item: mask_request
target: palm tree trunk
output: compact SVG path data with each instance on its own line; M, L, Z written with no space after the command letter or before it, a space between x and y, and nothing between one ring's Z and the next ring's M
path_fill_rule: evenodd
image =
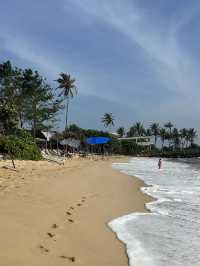
M66 119L65 130L67 130L68 126L68 118L69 104L69 97L67 97L66 102Z
M36 137L36 119L34 117L33 124L33 136L35 140Z
M164 138L162 141L162 150L163 152L164 144Z
M34 109L33 114L33 135L35 141L36 135L36 122L37 124L36 117L36 105L37 104L33 103L33 111Z
M190 145L191 147L194 143L194 139L195 138L191 137L190 141Z
M57 149L57 156L59 153L59 147L58 136L56 132L56 137Z
M155 147L157 143L157 135L155 135Z
M23 113L19 112L19 122L20 128L23 128L23 123L22 114Z

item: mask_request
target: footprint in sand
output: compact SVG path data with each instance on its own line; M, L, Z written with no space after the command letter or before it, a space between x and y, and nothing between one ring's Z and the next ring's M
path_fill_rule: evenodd
M77 206L82 206L82 204L78 203Z
M67 259L72 262L75 262L75 257L70 257L63 255L61 255L60 258L65 259Z
M44 252L48 253L50 251L42 245L39 246L40 250L42 250Z
M71 223L74 223L74 220L70 219L67 220Z
M65 213L68 215L72 215L72 213L68 211Z
M46 234L51 238L53 238L55 235L49 232Z
M52 227L53 228L55 229L59 227L58 226L57 224L53 224Z

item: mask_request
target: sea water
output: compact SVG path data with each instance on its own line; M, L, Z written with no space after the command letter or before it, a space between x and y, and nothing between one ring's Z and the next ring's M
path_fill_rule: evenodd
M132 158L129 163L119 163L113 164L113 168L130 175L135 176L143 180L149 186L141 189L145 192L158 200L147 204L147 207L152 213L134 213L121 217L110 222L109 225L116 234L120 240L124 242L127 248L127 253L129 257L129 265L134 266L200 266L200 159L168 160L163 160L162 170L158 170L158 159L152 158Z

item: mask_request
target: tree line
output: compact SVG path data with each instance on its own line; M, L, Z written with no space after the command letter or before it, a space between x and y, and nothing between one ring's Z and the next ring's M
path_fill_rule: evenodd
M108 132L96 130L89 130L83 129L75 125L68 125L69 102L77 93L76 80L68 73L60 73L54 82L55 86L50 85L45 78L37 72L29 68L22 69L13 66L10 61L0 63L0 133L5 136L16 135L16 131L22 129L30 129L35 139L37 130L43 130L50 131L55 128L59 113L65 109L65 129L61 134L57 134L62 139L70 136L84 140L84 138L91 136L109 136L112 140L114 149L117 150L118 144L114 136ZM178 129L170 122L166 123L162 128L158 123L153 123L147 128L140 122L136 122L126 133L123 127L118 128L117 132L120 137L150 136L154 136L154 142L156 147L159 138L163 148L167 146L171 148L178 149L188 148L192 146L197 135L195 128L186 128ZM111 129L115 124L115 118L112 113L105 113L101 120L105 128ZM6 140L11 148L17 139L13 139L5 140L1 146L6 150ZM32 142L22 130L21 134L27 141L27 150L31 148ZM131 151L136 148L130 145ZM23 141L18 146L22 147ZM125 147L129 150L130 147Z
M186 129L188 128L177 129L171 122L166 123L162 128L159 124L160 123L152 123L149 128L145 128L141 122L136 122L133 126L132 125L126 134L124 127L121 127L116 130L120 137L124 137L124 136L128 137L149 136L154 136L154 143L156 147L158 139L159 137L161 141L162 149L165 145L166 142L170 148L171 145L172 146L176 148L187 148L193 145L194 141L197 136L197 131L193 128Z

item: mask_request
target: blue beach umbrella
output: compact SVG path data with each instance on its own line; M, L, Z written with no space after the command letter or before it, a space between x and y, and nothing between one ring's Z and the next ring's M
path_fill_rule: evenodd
M110 138L106 137L91 137L86 139L86 143L91 145L100 144L105 144L109 142L110 140Z

